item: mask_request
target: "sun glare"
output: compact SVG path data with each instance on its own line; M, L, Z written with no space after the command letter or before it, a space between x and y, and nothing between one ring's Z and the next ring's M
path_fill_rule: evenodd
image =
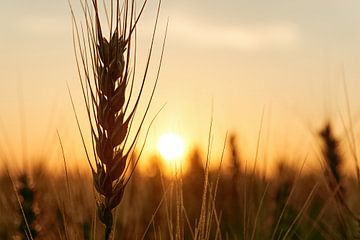
M184 154L185 147L183 139L178 135L173 133L167 133L162 135L159 139L157 146L161 156L166 160L170 162L179 158Z

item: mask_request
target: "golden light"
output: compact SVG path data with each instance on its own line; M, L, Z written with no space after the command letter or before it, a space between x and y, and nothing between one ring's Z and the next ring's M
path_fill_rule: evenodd
M166 160L170 162L175 160L179 158L184 154L185 146L183 139L178 135L174 133L167 133L162 135L159 139L157 146L161 156Z

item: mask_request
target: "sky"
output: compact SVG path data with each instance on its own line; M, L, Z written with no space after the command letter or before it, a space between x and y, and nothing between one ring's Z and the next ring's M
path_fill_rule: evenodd
M155 154L157 139L166 132L174 132L183 136L189 152L195 145L206 149L211 121L214 125L211 133L213 158L218 160L227 132L237 134L241 155L253 161L258 148L261 161L268 158L276 160L285 157L298 161L318 147L315 134L328 118L336 123L338 136L344 136L342 117L347 125L349 117L353 120L355 133L359 132L357 121L360 111L360 14L360 2L355 0L318 0L314 1L304 0L285 1L275 0L229 0L219 1L213 0L183 1L163 0L150 75L147 86L147 94L151 89L154 80L167 19L169 23L165 55L158 86L148 119L147 124L161 107L165 106L151 128L145 154ZM0 152L9 159L32 158L60 160L59 143L56 132L60 135L68 159L84 159L84 154L67 90L67 83L73 96L85 135L87 126L73 49L70 10L67 0L0 1L0 84ZM156 1L150 0L139 26L139 75L141 75L141 61L146 58L156 11ZM77 19L81 20L82 16L76 0L71 0ZM346 100L348 96L351 111L347 111Z

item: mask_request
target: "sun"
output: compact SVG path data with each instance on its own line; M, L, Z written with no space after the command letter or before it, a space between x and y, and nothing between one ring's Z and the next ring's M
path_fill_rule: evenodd
M180 158L184 153L185 149L185 146L183 138L178 135L174 133L167 133L165 134L164 134L160 137L158 142L157 147L161 156L166 160L170 162Z

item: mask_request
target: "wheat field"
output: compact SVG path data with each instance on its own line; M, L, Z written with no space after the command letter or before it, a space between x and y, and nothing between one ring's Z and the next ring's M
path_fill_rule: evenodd
M50 160L50 149L43 158L33 159L26 154L26 141L14 147L16 153L22 152L20 168L15 162L15 154L5 154L3 149L11 148L10 141L0 142L0 240L17 239L37 240L154 239L168 239L172 240L279 239L360 239L359 201L360 177L356 136L357 126L352 113L350 94L354 89L348 89L344 72L342 84L346 97L346 119L341 115L341 125L331 114L323 120L315 119L321 126L309 131L315 154L307 154L306 141L297 145L294 154L274 155L268 167L267 151L261 151L264 132L265 106L262 112L258 136L252 136L255 148L250 154L245 154L246 140L239 141L238 131L228 131L222 136L216 135L213 100L209 121L200 123L207 128L206 144L186 146L184 139L177 134L167 133L158 142L159 154L146 154L146 145L156 146L151 129L161 129L163 112L169 111L174 122L181 121L180 114L167 110L166 103L157 103L158 91L178 97L181 107L188 99L195 106L197 97L190 98L186 90L192 89L199 98L203 97L201 91L207 87L206 82L196 83L197 75L181 69L196 55L196 51L180 55L181 50L172 50L171 40L176 37L186 39L184 32L194 32L193 37L187 36L188 46L195 46L200 50L220 44L221 50L208 50L221 52L217 57L204 57L218 61L229 46L241 51L245 60L249 52L284 45L280 52L296 43L299 31L291 24L275 25L262 30L257 24L238 33L231 28L214 26L220 32L212 34L208 42L195 43L211 28L193 26L190 19L184 28L176 27L172 36L171 16L163 22L162 9L168 1L103 0L69 0L67 8L70 20L69 28L74 61L73 68L77 74L76 79L64 80L73 123L76 129L77 141L81 147L81 162L78 166L69 164L75 161L63 141L63 132L57 128L47 130L56 134L53 146L61 152L56 164ZM167 48L178 62L174 77L193 74L195 80L182 89L174 87L162 87L162 71L165 71L166 84L174 84L166 62ZM237 115L249 120L249 130L254 121L245 110L243 102L234 100L229 111L237 122ZM214 96L225 86L218 80L232 75L213 68L204 67L217 81ZM293 141L297 129L292 129L281 120L278 127ZM189 120L203 117L202 110L189 113ZM24 114L19 117L19 129L26 129L26 118ZM205 61L191 65L201 74ZM0 139L7 139L6 132L0 120ZM261 75L262 69L254 69L253 75ZM221 125L230 115L220 116ZM140 32L139 27L147 28L147 34ZM145 35L147 48L142 52ZM309 167L309 161L317 163L315 167ZM43 118L34 112L32 118ZM190 130L197 133L195 123ZM280 151L288 151L286 143ZM219 154L212 154L219 145ZM280 90L273 89L274 96ZM150 19L148 9L153 11ZM312 103L303 103L310 108ZM270 84L264 81L262 87ZM229 89L223 95L231 94ZM231 64L230 57L225 59ZM287 71L282 65L280 70Z

